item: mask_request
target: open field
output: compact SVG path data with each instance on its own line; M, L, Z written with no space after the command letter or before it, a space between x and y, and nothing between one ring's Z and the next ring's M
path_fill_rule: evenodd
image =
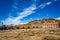
M0 31L0 40L60 40L60 28L56 29L22 29L14 30L10 30L6 32L7 31Z

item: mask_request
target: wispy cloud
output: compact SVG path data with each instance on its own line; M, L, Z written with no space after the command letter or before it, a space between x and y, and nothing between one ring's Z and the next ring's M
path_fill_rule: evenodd
M13 5L11 6L15 9L17 9L19 8L15 5Z
M41 8L42 9L51 4L53 3L51 2L48 2L40 4L38 8Z
M52 2L47 2L46 5L48 5L52 4Z
M23 12L19 13L20 14L16 17L9 17L5 20L1 21L6 25L14 24L15 25L20 24L22 18L26 17L27 16L32 14L36 8L36 7L37 6L33 5L28 8L26 8Z
M59 0L52 0L54 1L47 2L40 4L38 8L42 9L51 4Z
M55 0L53 1L57 1L59 0Z
M24 24L20 22L23 21L20 19L24 19L23 18L28 16L32 14L33 13L35 12L33 11L39 8L43 9L45 7L48 5L49 5L53 2L45 2L47 3L43 3L38 6L40 7L36 7L36 5L35 4L30 6L31 7L25 8L23 12L17 13L20 14L16 17L12 17L14 16L10 17L10 16L4 20L1 21L6 25L8 25L15 24L13 25ZM12 7L16 8L18 7L14 6Z
M58 20L60 20L60 17L57 17L59 18L55 18Z

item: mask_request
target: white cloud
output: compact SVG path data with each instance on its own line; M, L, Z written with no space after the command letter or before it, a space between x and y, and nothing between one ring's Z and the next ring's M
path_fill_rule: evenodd
M43 3L40 5L38 5L40 6L36 8L35 4L25 9L24 10L22 13L21 11L17 17L9 17L6 19L1 21L6 25L9 25L14 24L15 25L20 24L24 24L20 22L23 21L20 19L24 19L23 18L28 16L32 14L33 13L35 12L33 11L39 8L43 9L45 7L48 5L49 5L53 2L46 2L48 3ZM12 7L16 8L18 7L14 6Z
M19 9L16 5L12 5L13 8L15 9Z
M14 18L10 17L6 18L8 19L2 21L5 25L9 25L14 24L15 25L19 24L20 20L14 21Z
M59 0L55 0L53 1L57 1Z
M58 20L60 20L60 17L57 17L59 18L55 18Z
M37 7L42 9L47 5L45 3L38 6L40 7Z
M19 16L15 18L14 22L15 21L21 19L27 16L32 14L36 8L36 7L37 6L33 5L31 6L23 11L24 12L19 13Z
M30 6L30 7L25 9L23 12L19 13L19 15L18 16L13 18L14 17L9 17L6 19L2 21L5 25L9 25L14 24L15 25L20 24L22 18L26 17L27 16L32 14L36 8L36 7L37 6L34 5Z
M48 2L45 4L49 5L53 2Z
M33 18L30 18L30 20L33 20Z
M46 6L51 4L53 2L48 2L40 4L38 8L41 8L42 9L46 7Z
M14 2L14 5L18 5L18 3L16 2Z
M42 9L51 4L54 2L59 1L57 0L53 0L53 2L48 2L40 4L38 8L41 8Z

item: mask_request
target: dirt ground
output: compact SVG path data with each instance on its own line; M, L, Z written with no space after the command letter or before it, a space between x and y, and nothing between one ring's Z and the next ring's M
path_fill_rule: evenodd
M34 29L36 30L30 29L31 30L27 29L17 29L19 30L15 30L5 31L1 31L0 34L0 40L60 40L60 29L47 30L41 30L37 29L39 30Z

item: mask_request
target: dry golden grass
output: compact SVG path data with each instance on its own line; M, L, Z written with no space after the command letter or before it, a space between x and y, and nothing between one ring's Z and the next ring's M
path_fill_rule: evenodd
M60 40L60 28L58 29L52 29L48 30L50 29L42 30L38 30L40 29L36 30L30 29L31 30L27 29L22 30L24 29L22 29L9 31L7 32L0 32L0 40Z

